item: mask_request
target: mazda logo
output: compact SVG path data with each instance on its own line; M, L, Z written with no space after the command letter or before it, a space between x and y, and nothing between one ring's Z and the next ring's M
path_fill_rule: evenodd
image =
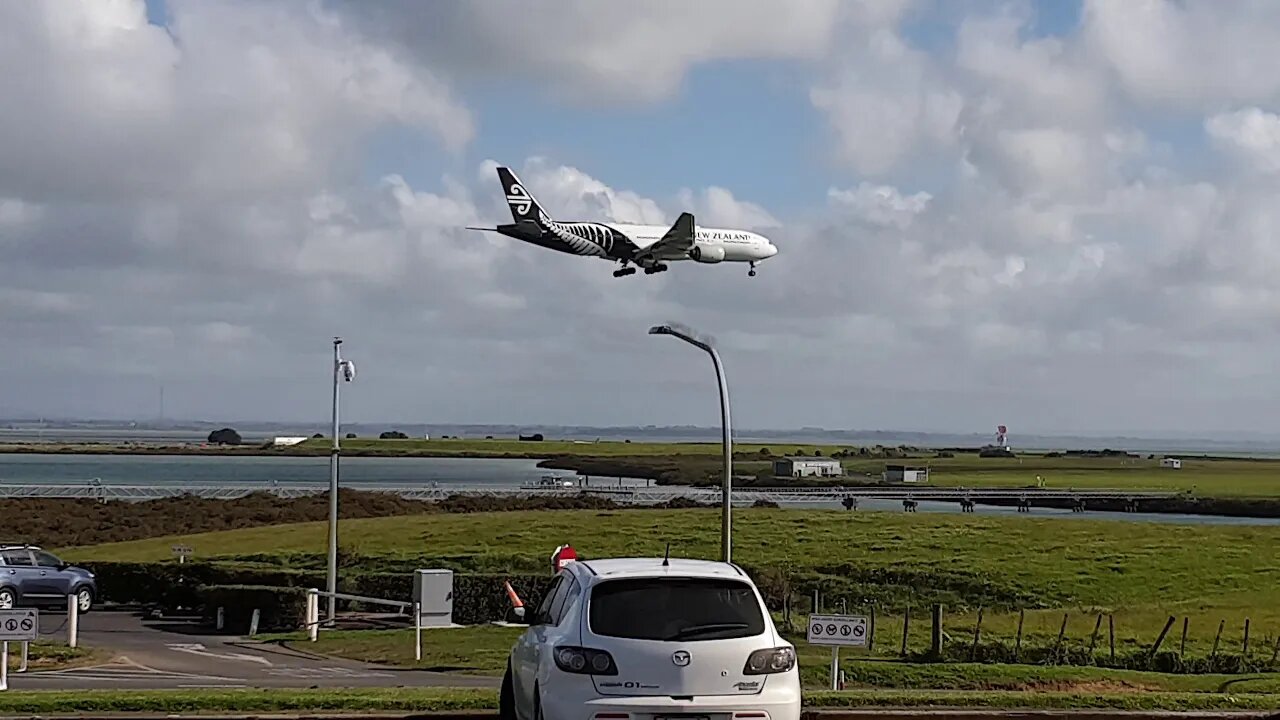
M672 658L673 663L677 666L683 667L689 665L691 658L690 653L682 650L673 653Z

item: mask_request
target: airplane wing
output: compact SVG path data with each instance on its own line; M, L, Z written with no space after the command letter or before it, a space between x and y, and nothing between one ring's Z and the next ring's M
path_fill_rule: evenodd
M640 251L638 256L657 260L671 253L679 254L688 252L694 246L694 216L690 213L684 212L677 219L671 228L656 242Z

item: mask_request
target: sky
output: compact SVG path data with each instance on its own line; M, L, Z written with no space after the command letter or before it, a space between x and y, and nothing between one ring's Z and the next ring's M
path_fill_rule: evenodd
M359 371L342 393L343 418L357 422L717 425L716 377L706 355L671 338L646 335L651 324L679 321L713 338L726 366L735 425L973 432L1125 434L1267 432L1280 414L1280 202L1280 4L1264 0L1011 0L721 0L612 3L540 0L426 3L403 0L106 0L0 5L0 330L6 367L0 414L136 419L166 417L314 421L330 414L332 336ZM690 210L701 225L757 230L781 249L750 278L741 264L673 263L668 273L612 278L609 262L560 254L464 227L509 221L493 166L510 165L555 219L665 223Z

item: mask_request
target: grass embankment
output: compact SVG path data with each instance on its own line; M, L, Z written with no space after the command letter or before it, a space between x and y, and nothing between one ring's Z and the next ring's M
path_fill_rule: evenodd
M381 688L377 689L293 689L134 691L103 690L90 693L65 691L10 691L0 694L0 714L11 715L124 712L208 714L238 712L332 711L339 712L432 712L496 710L498 692L490 690L415 688ZM804 701L809 708L961 708L1062 709L1103 708L1125 710L1201 711L1216 710L1270 710L1280 708L1280 695L1245 692L1228 693L1124 692L1071 693L1067 692L1028 692L879 691L809 692Z
M840 667L846 674L846 690L894 689L899 690L1082 692L1280 693L1280 674L1229 675L1221 674L1187 675L1082 667L981 664L927 664L857 659L862 653L844 650ZM262 640L282 642L302 650L381 664L468 675L497 677L503 674L509 652L522 628L485 626L455 629L424 630L422 661L415 660L413 630L323 631L315 644L306 640L303 633L263 636ZM829 686L830 649L805 644L803 633L787 633L797 648L804 687L818 690Z
M1150 646L1170 615L1190 617L1187 654L1208 655L1220 620L1226 621L1219 652L1239 653L1245 617L1250 619L1253 657L1268 659L1280 627L1280 530L1271 527L1142 524L1128 522L860 512L744 509L735 513L735 561L825 586L827 597L849 597L849 611L867 611L873 600L878 607L875 652L892 657L900 650L904 606L914 605L908 648L918 651L928 647L927 601L941 599L949 606L944 629L960 644L971 638L978 605L984 605L983 641L1014 639L1019 607L1027 608L1023 647L1053 645L1065 613L1070 614L1065 642L1075 648L1087 643L1099 612L1114 612L1118 655ZM407 572L423 566L482 572L546 572L546 550L568 540L586 557L659 555L668 540L675 556L713 558L719 556L717 511L611 510L416 516L343 522L342 542L364 570ZM203 559L323 568L326 524L306 523L65 549L59 552L72 561L171 561L171 545L181 540ZM1164 650L1176 649L1181 642L1180 621L1164 643ZM1096 646L1100 653L1110 651L1105 620Z

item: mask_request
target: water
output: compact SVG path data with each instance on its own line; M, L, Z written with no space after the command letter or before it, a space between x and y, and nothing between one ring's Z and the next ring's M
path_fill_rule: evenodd
M329 458L292 456L276 457L248 456L164 455L0 454L0 483L82 483L97 478L104 484L149 485L243 483L327 483L329 478ZM361 484L451 484L518 485L551 474L564 474L537 467L537 460L514 459L342 457L340 467L343 486L357 486Z
M328 483L329 457L265 456L32 454L0 454L0 483L40 484L85 483L96 478L104 484L165 485ZM381 457L342 457L341 464L342 485L354 488L364 485L518 485L535 482L549 474L573 478L571 473L537 468L538 460L520 459ZM1014 507L976 505L973 515L1036 518L1084 519L1181 524L1280 526L1280 518L1253 518L1147 513L1072 512L1065 509L1033 508L1027 513L1018 513ZM858 510L903 512L900 500L859 498ZM920 501L918 513L961 513L958 503ZM592 477L592 487L606 487L619 484L618 478ZM788 507L810 507L814 509L843 509L838 503L815 503ZM646 485L647 480L622 478L622 485Z

